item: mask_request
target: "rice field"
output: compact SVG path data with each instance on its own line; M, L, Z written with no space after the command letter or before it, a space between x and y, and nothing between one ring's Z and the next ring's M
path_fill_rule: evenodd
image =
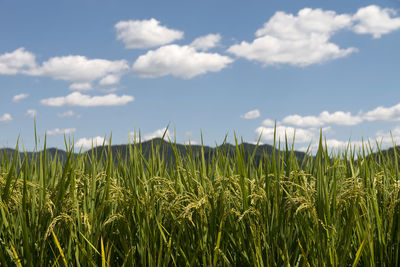
M317 155L298 160L288 142L273 142L277 150L257 161L236 142L234 154L219 149L206 160L204 149L192 154L191 146L187 146L187 153L179 153L174 142L170 144L174 152L174 163L167 162L159 146L155 145L145 157L139 142L129 147L128 156L113 154L109 146L98 147L101 153L74 153L74 147L66 142L67 159L63 162L57 157L50 157L46 152L46 143L39 154L5 154L1 156L0 177L0 266L400 266L400 194L399 170L396 149L392 157L380 150L374 151L368 143L361 149L348 148L340 152L329 153L321 137Z

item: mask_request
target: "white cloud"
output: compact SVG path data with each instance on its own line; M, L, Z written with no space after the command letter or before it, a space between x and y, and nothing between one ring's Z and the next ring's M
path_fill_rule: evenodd
M164 127L164 128L156 130L153 132L142 135L141 136L140 138L142 142L150 140L156 138L162 138L162 137L164 134L165 133L164 141L165 140L169 141L168 140L168 138L172 138L171 132L168 129L166 132L166 127ZM131 132L130 131L129 136L130 138L134 138L136 135L136 142L139 142L139 133Z
M87 91L92 89L92 85L89 83L74 83L69 86L69 88L72 90L83 91Z
M184 142L184 144L189 145L189 144L192 145L199 145L199 142L189 139L188 141Z
M219 34L207 34L209 35L202 36L195 39L190 45L196 49L205 51L210 49L213 48L218 45L221 39L221 35Z
M274 121L270 119L267 119L263 120L262 124L265 126L270 127L274 127L275 125L275 121ZM279 124L277 121L277 125Z
M248 112L240 116L241 118L248 119L254 119L259 117L260 115L260 111L257 109L249 111Z
M119 83L120 79L120 76L119 75L115 75L111 74L109 75L108 75L99 81L99 84L102 85L113 85Z
M298 126L309 127L307 126L315 127L319 127L327 124L346 125L355 125L360 123L364 120L358 115L354 116L349 112L338 111L333 113L329 113L328 111L323 111L317 116L309 116L291 115L286 117L281 121L284 123Z
M285 134L287 135L288 141L292 141L293 139L293 135L295 135L295 143L303 143L310 142L315 138L316 130L314 129L296 129L292 127L283 126L279 125L281 126L276 126L276 141L284 141L285 139ZM255 131L258 137L259 136L261 135L262 140L270 142L274 140L274 135L275 127L269 127L259 126Z
M362 148L362 146L369 147L370 144L374 150L376 147L376 142L384 148L393 146L393 142L394 140L395 145L398 145L400 141L400 126L396 126L395 128L391 130L391 135L389 131L383 131L381 130L376 133L374 138L369 138L363 141L350 141L352 140L343 141L335 139L329 139L323 140L323 145L326 145L329 150L336 149L343 150L349 147L356 150ZM310 148L314 151L318 150L319 144L318 140L312 144ZM305 151L307 147L303 147L298 150ZM392 139L393 136L393 140Z
M316 127L321 126L324 124L323 123L318 117L314 116L302 116L295 114L296 115L291 115L287 116L283 119L283 123L285 123L298 126L302 126L306 127L309 126Z
M343 150L347 149L347 147L351 148L353 151L354 147L357 151L357 149L362 147L363 146L363 142L361 141L343 141L335 139L324 139L323 142L323 146L332 151L333 150L339 150L343 151ZM315 142L308 148L312 151L315 152L318 150L319 146L319 140ZM303 151L305 152L307 150L308 146L304 146L300 148L299 147L299 151ZM367 141L365 142L364 142L364 146L368 144ZM371 145L373 145L372 142Z
M50 136L57 135L62 135L66 134L64 135L72 134L76 132L76 129L74 128L66 128L64 129L57 128L50 130L46 130L46 134Z
M143 136L141 136L141 141L147 141L156 138L161 138L164 134L167 128L165 126L164 128L156 130L156 131L149 133L148 133ZM168 129L164 137L167 141L169 136L170 139L172 136L169 130ZM135 134L134 132L130 132L130 137L134 138ZM136 133L136 141L139 141L139 135L140 134Z
M133 96L126 95L118 96L114 94L110 94L102 96L91 96L83 94L79 92L74 92L64 97L59 97L43 99L40 101L43 105L59 107L62 106L79 106L84 107L107 106L117 106L124 105L134 100Z
M395 128L390 131L385 131L381 130L376 133L376 139L378 142L378 143L383 145L384 146L393 146L393 141L395 145L398 145L400 142L400 126L396 126Z
M106 146L108 143L105 139L105 138L98 136L90 138L82 138L78 140L75 144L76 147L81 148L79 147L86 148L90 148L103 145L103 142Z
M383 9L375 5L371 5L366 7L360 8L353 17L353 20L357 22L354 26L353 29L356 33L361 34L371 34L375 38L380 38L381 35L389 33L395 30L400 29L400 17L393 18L392 16L397 14L394 9L386 8Z
M37 111L33 109L29 109L27 110L25 115L27 116L34 117L37 115Z
M0 117L0 122L8 122L13 120L12 116L8 113L6 113L1 116Z
M369 121L385 121L396 120L400 120L400 103L398 104L387 108L382 106L378 106L378 107L372 110L367 112L364 114L364 118Z
M357 115L352 115L351 112L338 111L331 113L327 111L323 111L317 116L310 115L308 116L303 116L296 114L287 116L282 119L282 123L287 124L303 127L321 127L327 125L333 124L338 125L344 125L348 126L357 125L365 121L400 121L400 103L390 107L379 106L369 111L365 112L360 111ZM273 126L273 121L267 119L263 123L264 126Z
M66 111L62 113L58 113L58 116L61 117L73 117L80 118L81 116L81 115L76 113L76 112L72 110L67 110L69 111Z
M183 32L162 26L158 20L153 18L149 20L136 20L122 21L118 22L115 26L117 33L117 39L122 41L125 45L126 48L148 48L167 44L172 42L183 38Z
M189 46L168 45L159 48L156 50L149 51L137 59L133 65L133 70L143 77L150 77L148 78L159 77L169 75L186 79L189 79L208 72L218 72L234 61L230 58L216 53L197 52L193 47Z
M333 11L326 11L318 9L305 8L299 11L297 15L288 14L284 12L276 12L262 28L256 31L256 38L253 42L249 43L245 41L230 47L227 51L239 57L245 58L249 60L261 62L264 66L280 64L287 64L297 66L305 66L343 57L355 52L357 48L351 48L342 49L337 45L329 41L332 35L339 30L352 26L352 16L345 14L338 15Z
M69 89L76 90L87 90L91 89L90 83L96 80L100 80L101 84L113 84L118 83L121 76L127 72L130 68L126 60L116 60L114 61L102 59L89 59L84 56L76 55L72 55L57 57L53 57L45 61L38 65L36 62L35 55L22 47L10 53L5 53L0 55L0 75L25 74L25 75L50 77L57 80L63 80L73 82Z
M16 103L23 99L27 98L29 95L30 94L20 93L22 94L18 94L13 97L12 101Z
M35 55L32 53L27 51L22 47L10 53L5 53L0 55L0 74L7 75L11 75L18 74L26 70L30 69L35 68L36 64L35 59Z
M150 140L156 138L161 138L164 134L165 133L165 137L167 140L169 136L170 139L172 136L169 130L168 131L166 127L165 128L159 129L151 133L148 133L144 135L143 140L144 141ZM164 132L166 131L166 133Z
M91 82L98 79L101 79L111 74L120 74L130 69L126 60L119 60L113 61L102 59L89 59L83 56L75 55L68 55L70 56L57 57L53 57L42 63L42 65L29 71L28 74L35 76L47 76L59 80L64 80L82 84Z

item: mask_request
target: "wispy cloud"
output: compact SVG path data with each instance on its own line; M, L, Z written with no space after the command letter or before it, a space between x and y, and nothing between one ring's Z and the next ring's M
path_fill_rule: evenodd
M33 118L34 117L37 115L37 111L34 109L28 109L25 114L25 115Z
M81 115L76 113L76 112L72 110L70 110L60 113L56 114L60 117L73 117L80 118L81 116Z
M30 95L29 94L21 93L22 94L18 94L13 97L12 101L16 103L17 103L21 100L26 98Z
M64 135L72 134L76 132L76 128L66 128L64 129L57 128L50 130L46 130L46 134L50 136L58 135L62 135L66 134Z
M1 116L0 117L0 122L8 122L13 120L12 116L8 113L6 113Z

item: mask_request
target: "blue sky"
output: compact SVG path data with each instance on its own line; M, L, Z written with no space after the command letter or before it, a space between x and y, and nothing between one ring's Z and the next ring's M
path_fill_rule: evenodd
M14 146L19 135L28 151L34 148L34 117L41 140L46 132L48 145L63 148L64 133L73 138L76 145L86 148L94 141L99 143L112 132L112 144L127 143L131 132L140 130L143 140L158 136L169 123L169 134L182 143L190 140L199 143L201 131L206 145L220 144L227 133L231 142L234 132L248 142L255 142L261 134L262 143L272 143L273 121L277 122L277 135L283 138L285 132L291 137L296 128L296 149L303 149L317 141L319 129L323 129L329 147L341 147L350 139L357 145L362 139L379 140L386 146L391 146L390 131L396 139L400 137L400 105L399 80L400 58L400 1L145 1L39 1L7 1L0 1L0 146Z

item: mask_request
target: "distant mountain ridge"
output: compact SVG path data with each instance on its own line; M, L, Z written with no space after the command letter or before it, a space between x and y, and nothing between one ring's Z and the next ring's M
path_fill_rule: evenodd
M182 144L172 143L173 145L181 156L185 156L191 149L193 156L200 155L202 147L203 148L205 158L207 161L212 154L213 156L218 149L221 152L233 155L236 153L236 146L228 143L213 147L207 146ZM155 138L141 143L142 152L146 158L148 157L152 148L158 146L167 161L174 159L174 152L171 146L171 143L160 138ZM257 147L257 149L254 155L254 160L257 162L265 155L272 156L273 146L268 144L258 145L258 148L255 144L243 143L238 146L244 150L245 157L251 156ZM119 154L122 158L129 157L129 146L132 146L133 150L135 149L134 144L122 144L120 145L111 145L111 149L113 157L116 160ZM57 155L57 156L63 163L67 158L67 152L63 150L55 148L48 148L46 151L47 155L52 158ZM108 153L109 146L105 146L103 150L101 146L97 146L80 154L92 155L92 152L98 156L102 153ZM10 148L0 149L0 156L8 155L9 156L14 155L15 150ZM296 157L301 160L307 155L304 152L294 151ZM42 151L36 152L27 152L28 158L37 157ZM24 152L19 152L21 157L24 157ZM75 148L75 151L79 151L79 148ZM79 153L74 153L76 157Z

